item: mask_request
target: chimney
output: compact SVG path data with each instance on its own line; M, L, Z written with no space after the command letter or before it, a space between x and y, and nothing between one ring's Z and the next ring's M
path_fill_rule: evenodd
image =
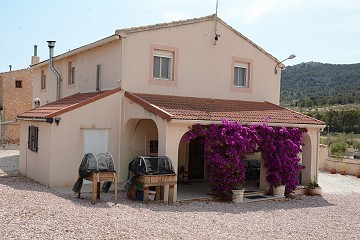
M31 58L31 65L32 65L36 64L40 62L40 59L37 55L37 45L34 45L34 54Z
M9 70L11 73L12 69L12 65L9 65Z
M61 77L57 70L55 68L53 64L54 51L55 43L57 41L46 41L48 42L49 52L49 66L51 70L52 70L56 77L56 100L59 100L60 98L60 81Z

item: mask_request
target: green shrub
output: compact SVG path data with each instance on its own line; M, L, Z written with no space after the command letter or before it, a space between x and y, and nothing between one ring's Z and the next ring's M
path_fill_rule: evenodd
M339 141L333 142L330 146L330 150L331 154L335 156L338 159L342 159L346 151L349 146L348 145L345 141L341 140L343 141Z
M360 151L360 142L358 141L354 141L352 145L353 145L353 146L356 150Z

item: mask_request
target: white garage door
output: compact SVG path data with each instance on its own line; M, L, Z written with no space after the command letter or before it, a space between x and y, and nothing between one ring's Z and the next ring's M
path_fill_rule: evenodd
M87 153L95 153L108 152L108 129L85 129L83 130L84 136L84 154Z

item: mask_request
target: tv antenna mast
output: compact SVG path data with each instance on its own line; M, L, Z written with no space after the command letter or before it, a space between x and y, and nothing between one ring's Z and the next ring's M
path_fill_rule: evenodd
M217 15L218 9L218 0L216 0L216 5L215 20L215 27L214 31L215 33L214 40L214 44L215 46L217 42L220 36L221 35L217 33L217 27L218 19Z

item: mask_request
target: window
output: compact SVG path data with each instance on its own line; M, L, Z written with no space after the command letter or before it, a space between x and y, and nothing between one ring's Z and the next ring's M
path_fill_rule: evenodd
M37 152L38 150L38 127L32 125L28 127L28 149L30 149L32 151Z
M73 60L74 61L69 61L68 64L68 84L70 85L75 83L75 61Z
M172 57L170 56L164 56L156 54L154 57L153 62L154 60L153 67L153 77L157 79L166 80L172 80Z
M177 76L179 49L175 47L154 44L150 44L149 73L149 82L152 84L170 86L177 86Z
M154 154L158 154L158 140L150 140L149 143L149 152L152 156Z
M233 56L232 58L231 73L231 91L246 93L252 93L252 86L253 84L252 73L254 62L254 60L241 57L237 57Z
M22 81L20 80L15 80L15 88L22 88Z
M244 64L236 63L234 67L234 86L239 87L248 87L248 64Z
M45 70L41 70L41 89L43 89L41 90L46 89L46 75Z
M146 136L146 156L158 156L158 137L155 135L150 135Z

